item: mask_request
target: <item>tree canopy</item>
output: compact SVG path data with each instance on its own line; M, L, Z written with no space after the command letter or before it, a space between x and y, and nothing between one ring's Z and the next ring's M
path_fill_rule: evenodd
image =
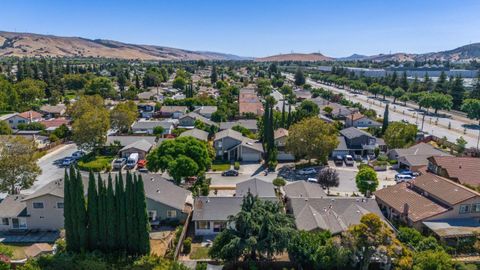
M417 126L413 124L406 123L400 122L390 122L383 136L386 143L390 149L399 148L403 148L415 142L417 131Z

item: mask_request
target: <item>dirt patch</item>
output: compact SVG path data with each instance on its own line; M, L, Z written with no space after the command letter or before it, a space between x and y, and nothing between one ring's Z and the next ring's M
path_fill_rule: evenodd
M164 232L166 231L162 232L160 233L162 234L156 233L154 233L153 238L151 235L150 244L151 250L151 254L163 257L166 253L169 247L170 243L173 239L174 235L173 231Z

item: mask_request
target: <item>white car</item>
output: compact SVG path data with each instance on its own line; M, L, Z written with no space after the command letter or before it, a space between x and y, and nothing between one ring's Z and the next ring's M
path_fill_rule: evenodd
M75 163L76 161L77 160L71 157L67 157L64 159L63 160L61 165L64 167L68 167Z
M318 183L318 180L315 178L309 178L308 177L307 182L314 183Z
M406 174L398 174L395 176L395 180L397 183L406 182L413 180L414 178L413 176Z
M316 169L312 168L303 168L305 169L301 169L297 172L301 175L315 174L317 172Z
M72 158L77 160L84 156L85 154L85 152L81 151L77 151L72 154Z

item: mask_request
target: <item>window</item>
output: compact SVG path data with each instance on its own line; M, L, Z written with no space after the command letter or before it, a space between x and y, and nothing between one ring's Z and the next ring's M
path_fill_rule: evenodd
M469 213L470 211L470 205L466 204L462 205L460 205L460 212L459 210L460 214L462 214Z
M475 203L477 204L473 204L472 207L472 212L478 213L479 211L480 213L480 203Z
M57 202L57 208L62 209L64 208L64 203L62 202Z
M210 228L210 222L208 221L197 221L197 229L205 230L209 230Z
M7 218L2 218L2 225L7 226L9 225L9 219Z
M227 223L224 222L214 222L213 225L213 231L216 232L220 232L225 228L225 224Z
M170 218L176 218L177 214L176 210L167 210L167 217Z
M41 209L45 207L44 206L43 202L34 202L33 204L33 208L37 209Z
M156 216L157 212L154 210L149 210L148 213L149 221L153 221L156 220ZM168 216L168 213L167 214Z

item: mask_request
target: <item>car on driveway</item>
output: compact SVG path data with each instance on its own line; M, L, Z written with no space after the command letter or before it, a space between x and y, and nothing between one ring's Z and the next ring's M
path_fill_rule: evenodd
M353 166L354 164L354 160L352 156L350 155L345 155L344 157L344 161L347 166Z
M409 175L413 177L418 176L419 176L419 173L418 172L414 172L410 170L403 170L398 173L404 175Z
M76 161L77 160L72 157L67 157L65 158L64 158L61 165L63 166L61 167L68 167L74 164L75 164Z
M406 182L413 180L414 178L413 176L406 174L398 174L396 175L395 176L395 180L397 183Z
M137 169L145 168L146 164L146 160L144 159L140 160L139 160L137 164Z
M308 177L307 182L314 183L318 183L318 180L315 178L309 178Z
M113 161L113 169L121 170L126 163L126 158L118 158Z
M237 176L239 175L238 171L234 170L230 170L222 172L221 176L222 175L223 176Z
M303 168L305 169L300 169L298 172L298 174L302 175L306 175L318 173L317 172L315 168Z
M343 160L342 156L338 155L334 157L334 164L337 166L343 166Z
M83 151L76 151L72 154L72 158L76 159L77 160L84 156L85 154L85 152Z

